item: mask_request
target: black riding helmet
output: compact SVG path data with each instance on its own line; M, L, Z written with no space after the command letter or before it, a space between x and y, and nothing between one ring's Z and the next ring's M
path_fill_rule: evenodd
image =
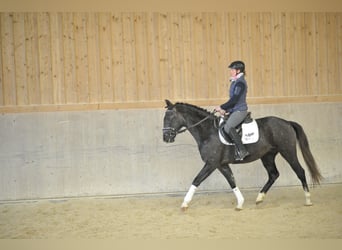
M245 66L244 62L240 61L233 61L228 67L228 68L233 69L240 70L240 72L244 73L245 71Z

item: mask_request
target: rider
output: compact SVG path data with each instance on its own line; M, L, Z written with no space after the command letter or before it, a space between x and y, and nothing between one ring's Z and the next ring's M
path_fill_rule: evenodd
M249 154L242 142L240 137L237 133L235 127L241 123L247 115L248 106L246 101L247 89L247 83L244 77L245 73L245 66L244 62L240 61L233 61L228 67L230 70L230 81L231 83L229 91L229 100L223 104L215 108L215 111L219 112L222 116L226 113L230 113L229 117L224 126L224 130L235 143L237 148L238 158L237 160L242 160Z

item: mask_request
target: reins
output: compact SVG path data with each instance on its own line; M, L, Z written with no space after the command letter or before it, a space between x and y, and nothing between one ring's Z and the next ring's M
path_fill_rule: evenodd
M210 111L210 114L198 122L183 129L176 131L175 130L176 134L184 133L182 132L184 132L199 125L208 119L214 114L215 114L216 111L212 111L211 113Z

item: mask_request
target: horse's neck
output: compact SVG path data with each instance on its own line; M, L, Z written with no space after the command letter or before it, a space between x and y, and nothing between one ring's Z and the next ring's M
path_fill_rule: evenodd
M209 136L210 136L210 132L208 129L208 125L207 125L210 120L210 119L207 120L195 126L192 126L195 124L206 118L206 115L196 114L190 116L186 116L186 121L188 129L189 127L189 132L190 132L197 142L199 144Z

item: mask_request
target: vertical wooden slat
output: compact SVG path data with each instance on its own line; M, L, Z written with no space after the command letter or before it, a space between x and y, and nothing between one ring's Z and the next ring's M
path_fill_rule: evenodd
M263 52L260 59L261 66L260 70L262 73L262 82L260 82L255 83L259 85L262 84L264 88L263 92L259 92L259 93L258 97L271 96L273 96L274 91L273 90L273 83L272 70L273 66L272 55L273 51L272 46L272 24L271 26L272 18L271 13L261 13L262 18L261 23L262 30L261 39L263 48Z
M172 100L173 94L173 89L171 85L170 73L170 68L171 60L170 56L171 52L170 49L170 34L168 22L169 14L167 13L159 13L158 17L159 31L159 63L160 77L161 97L162 99L171 98Z
M206 42L205 46L207 66L207 78L204 84L208 85L208 98L217 98L217 81L218 83L217 75L218 71L222 69L217 64L218 58L217 49L218 51L219 42L215 42L218 40L217 35L217 29L219 28L216 21L216 14L210 13L204 13L203 18L204 18L203 22L205 27L204 33Z
M338 93L339 89L339 85L340 83L338 78L339 74L338 69L339 69L338 64L338 57L335 55L338 55L338 43L342 43L338 39L338 29L337 27L338 23L337 14L335 13L327 13L327 49L328 47L327 54L327 60L329 64L327 65L328 79L327 78L328 86L328 94L331 95Z
M136 43L134 35L134 18L132 13L123 13L123 39L124 59L125 79L126 101L133 102L137 100L137 87L136 68L135 49Z
M193 24L193 37L192 41L193 51L193 63L195 95L196 99L208 99L208 94L207 73L207 62L205 46L206 48L206 42L204 38L204 31L203 18L202 13L194 13L192 20Z
M249 70L248 78L249 90L249 96L258 97L264 95L266 96L265 92L265 88L263 76L263 70L264 64L263 60L264 52L264 48L262 42L262 34L260 17L260 13L250 13L249 16L248 21L250 37L248 40L250 45L250 59L248 64L247 62L247 66Z
M185 85L184 87L185 95L186 99L194 99L195 95L194 96L193 81L193 72L192 59L193 61L192 54L192 35L191 14L189 13L185 13L181 14L181 24L183 39L183 44L184 76L184 81Z
M25 46L26 50L26 60L27 82L28 90L29 104L41 104L40 80L39 60L38 37L38 28L37 13L26 13L25 16L25 30L26 42Z
M76 76L75 49L74 25L73 17L73 13L63 13L63 40L64 62L64 70L65 92L65 96L66 103L77 103L77 93Z
M328 51L327 30L326 13L317 13L316 16L316 22L317 44L317 57L318 77L320 80L319 84L319 92L318 90L319 95L327 95L328 93L328 66L329 64L327 55Z
M112 44L113 72L114 94L114 102L124 102L126 98L125 84L124 63L123 37L123 21L121 13L114 13L111 18L112 38Z
M159 42L158 23L158 13L148 13L147 32L148 36L147 37L147 45L148 57L147 61L149 70L148 75L148 79L150 79L149 86L149 92L150 100L161 100L161 87L159 83L160 82L159 59L159 50L158 46Z
M100 57L100 62L101 84L101 88L102 102L109 103L113 101L114 97L114 91L112 79L112 58L111 43L112 45L111 36L111 16L107 13L99 13L99 35Z
M283 30L285 25L282 21L282 13L273 13L272 16L272 30L271 34L272 40L272 63L271 67L272 81L273 89L272 96L284 96L283 82L284 82L284 71L283 42L283 34L282 30Z
M134 20L134 25L135 49L136 73L137 89L137 100L140 101L148 100L149 96L148 71L149 70L147 60L148 55L146 50L147 44L147 37L146 28L147 18L145 13L137 13L133 16Z
M293 41L294 41L295 37L295 18L294 13L284 13L283 16L283 22L285 23L284 32L283 42L284 46L284 56L285 62L284 66L285 74L283 86L285 95L288 96L294 96L296 95L295 91L296 79L295 56L295 49Z
M87 26L88 48L88 65L89 63L88 70L88 79L89 103L101 103L101 93L100 70L100 65L99 50L100 52L99 43L99 30L98 13L88 13L87 17Z
M13 13L3 13L1 16L1 27L2 49L2 61L3 87L4 105L16 105L16 91L15 68L14 52L13 27Z
M300 13L296 13L295 16L295 41L291 41L295 43L295 68L296 82L294 87L295 93L294 91L294 95L304 96L307 95L308 90L307 85L306 71L307 67L306 62L306 50L304 49L307 45L306 37L305 34L306 30L305 25L304 15Z
M342 13L338 13L337 16L337 35L338 51L337 55L336 55L338 59L338 72L339 72L338 76L337 89L337 93L342 93Z
M5 106L4 99L4 90L3 73L3 53L2 55L3 45L2 47L3 42L1 38L0 40L0 106ZM4 13L0 13L0 21L1 23L3 21L3 17ZM1 36L2 38L2 26L0 22L0 37Z
M87 73L89 68L87 44L88 43L87 32L87 28L86 19L87 17L85 13L75 13L74 18L75 47L76 71L76 83L77 97L78 103L89 103L89 82Z
M50 26L49 13L38 13L38 40L39 58L40 80L40 84L41 98L42 104L53 104L53 88L52 84L51 63L51 47Z
M306 70L305 68L304 76L307 80L307 95L317 95L318 93L318 81L317 77L318 72L317 63L317 55L316 51L317 45L316 36L315 18L315 14L313 13L304 13L305 24L306 28L305 33L306 31L306 43L304 47L305 53L305 60Z
M228 53L228 46L229 42L225 39L227 31L226 24L227 13L217 13L216 23L213 28L215 28L216 38L216 50L214 55L212 55L212 64L211 66L217 78L212 81L210 77L208 80L208 84L212 84L215 86L210 86L210 88L213 91L212 98L216 99L219 98L224 94L226 98L227 94L226 88L222 87L227 85L229 76L227 67L229 62Z
M184 80L183 75L184 77L183 69L182 50L183 47L181 30L180 15L176 13L170 13L169 16L170 38L170 45L172 49L170 57L171 63L170 68L171 66L171 77L172 81L171 82L173 89L173 94L172 99L181 100L185 98L184 91Z
M51 47L51 58L52 76L53 96L54 104L65 104L66 102L65 96L64 75L64 62L63 39L63 30L62 15L59 13L50 13Z
M14 57L15 75L16 87L17 105L28 105L28 95L27 84L26 75L27 77L26 68L25 42L25 34L24 17L24 13L14 13L13 18L14 43Z

